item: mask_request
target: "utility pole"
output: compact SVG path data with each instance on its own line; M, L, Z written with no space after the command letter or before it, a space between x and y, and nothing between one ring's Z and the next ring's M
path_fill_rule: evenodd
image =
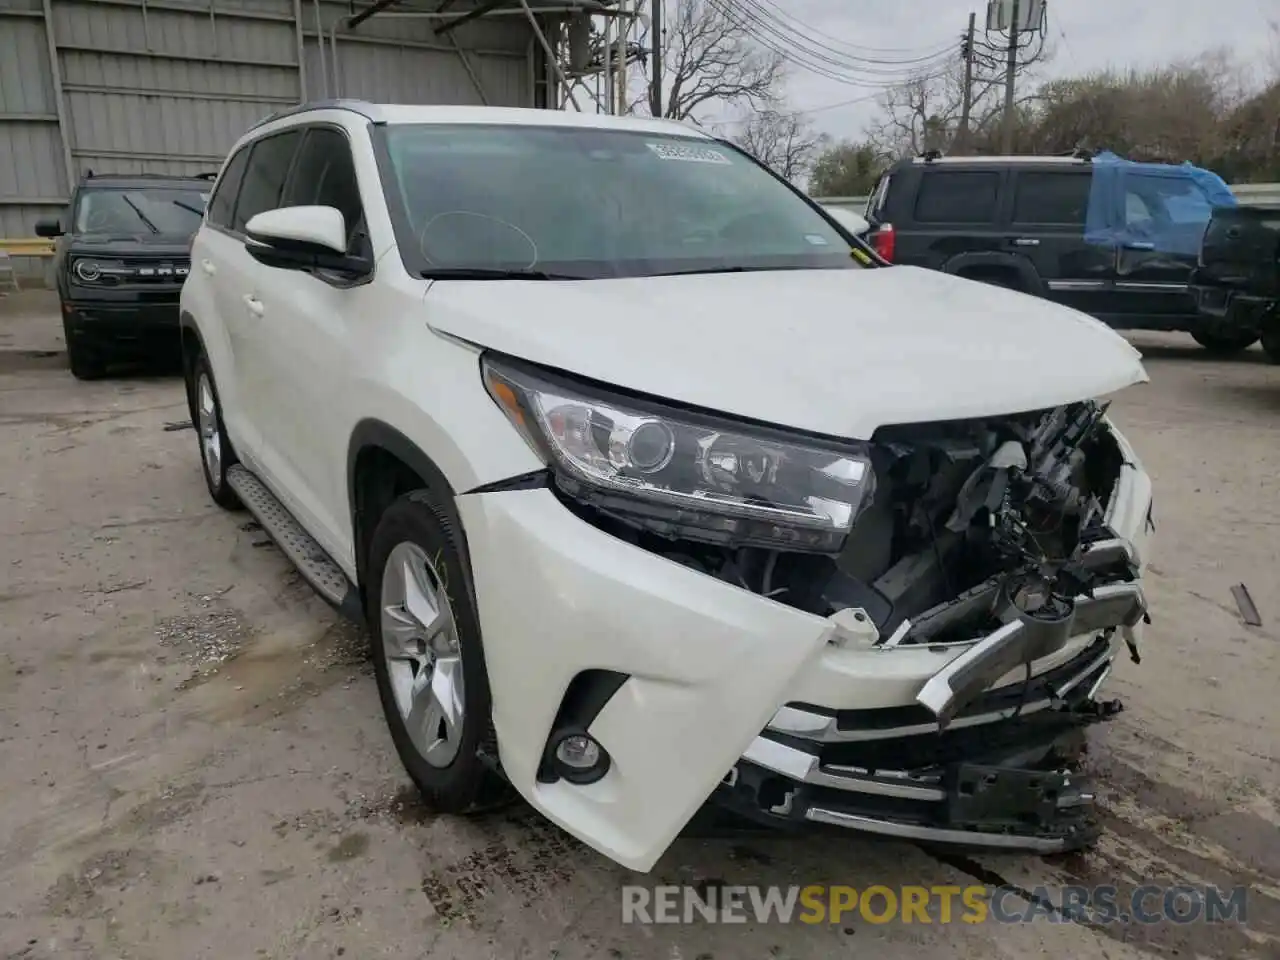
M1006 156L1013 152L1014 125L1014 105L1015 83L1019 48L1018 43L1019 21L1019 0L1012 0L1012 6L1008 37L1002 140L1002 151Z
M662 43L663 39L662 16L663 0L651 0L651 75L650 98L651 113L655 117L662 117Z
M617 69L617 78L615 84L615 88L617 95L617 108L615 112L619 115L625 115L628 111L627 74L628 70L628 58L629 54L628 41L632 20L624 16L627 12L627 5L626 0L619 0L619 16L616 23L618 38L618 44L616 61Z
M976 13L970 12L967 29L962 49L962 53L965 65L961 114L957 139L957 153L962 154L968 149L970 119L972 104L973 70L975 52L974 45Z

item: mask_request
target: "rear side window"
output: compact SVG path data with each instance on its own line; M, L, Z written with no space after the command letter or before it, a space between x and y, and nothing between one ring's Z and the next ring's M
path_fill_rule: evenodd
M915 207L915 220L924 223L989 223L995 221L1001 173L994 171L951 171L931 170L922 176Z
M267 137L253 144L233 218L233 229L242 233L246 222L256 214L279 206L283 187L291 166L294 154L301 136L297 129Z
M249 156L250 146L244 146L230 160L217 186L208 206L208 220L210 224L225 227L230 227L236 199L243 177Z
M1034 224L1084 226L1087 216L1091 179L1088 174L1057 172L1019 172L1016 179L1013 222L1020 224Z
M1126 212L1128 224L1143 220L1166 219L1175 225L1206 225L1212 214L1212 207L1203 189L1188 178L1136 174L1126 178Z

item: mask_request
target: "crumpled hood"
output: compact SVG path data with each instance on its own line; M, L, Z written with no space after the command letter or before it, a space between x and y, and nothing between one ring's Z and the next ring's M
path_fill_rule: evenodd
M434 281L425 295L426 318L433 329L503 353L624 388L725 413L837 437L867 439L881 425L1009 414L1102 396L1147 379L1139 353L1121 337L1085 314L1030 296L920 268L897 266L888 268L713 274L590 281Z

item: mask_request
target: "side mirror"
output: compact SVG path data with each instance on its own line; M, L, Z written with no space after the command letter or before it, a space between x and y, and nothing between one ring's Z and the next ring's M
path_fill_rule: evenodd
M870 224L864 217L846 208L824 205L823 208L828 215L846 230L856 236L861 236L870 230Z
M367 273L373 266L367 258L350 255L347 251L347 233L344 215L335 208L324 206L297 206L264 211L252 217L245 226L247 252L263 265L294 270L322 269L357 275Z
M62 236L64 232L58 220L42 220L35 223L35 231L38 236L44 238L56 238Z

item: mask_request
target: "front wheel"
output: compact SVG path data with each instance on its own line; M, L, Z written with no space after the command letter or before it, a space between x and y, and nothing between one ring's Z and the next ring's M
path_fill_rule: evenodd
M1201 330L1195 330L1191 335L1198 344L1215 355L1226 356L1240 352L1248 348L1258 340L1258 334L1251 331L1238 331L1224 332Z
M491 702L477 613L461 548L461 533L452 516L423 490L401 496L380 518L370 546L368 593L371 650L380 698L393 741L404 767L429 803L443 813L461 813L472 809L491 778L481 750L494 750Z
M105 375L106 367L99 350L84 331L75 327L67 318L65 307L63 311L64 337L70 370L75 378L83 381L100 379Z

